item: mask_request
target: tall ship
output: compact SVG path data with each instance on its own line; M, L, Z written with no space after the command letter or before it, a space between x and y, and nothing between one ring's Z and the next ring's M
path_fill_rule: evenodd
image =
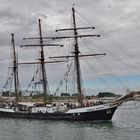
M35 45L22 45L25 46L36 46L40 47L40 58L38 62L28 63L29 64L40 64L41 68L41 72L43 88L43 98L44 104L41 106L35 103L32 103L32 104L28 102L24 103L19 102L19 92L18 71L18 61L15 48L14 35L13 33L12 36L13 56L13 74L14 80L15 98L14 102L7 107L1 107L0 110L0 117L17 118L33 119L46 120L57 120L78 121L94 121L111 120L118 106L120 106L123 102L127 101L135 96L140 94L139 92L132 92L126 95L120 97L108 103L101 104L95 105L91 105L85 106L83 103L83 96L81 81L81 75L79 58L82 57L98 56L102 55L106 55L105 53L95 54L83 54L85 55L80 54L78 39L80 38L89 37L100 37L100 35L79 35L77 30L94 29L94 27L82 27L78 28L76 24L75 14L75 10L73 5L72 11L72 15L73 27L65 29L58 29L57 32L60 31L73 31L73 35L69 36L50 37L53 41L55 39L70 38L74 39L74 42L72 55L68 56L61 56L51 57L54 58L69 58L69 57L74 59L75 70L76 84L76 88L77 100L78 104L72 106L68 104L64 107L60 109L60 106L46 103L47 100L48 102L48 96L47 85L48 85L46 72L45 71L45 63L53 63L52 61L48 62L45 62L44 53L44 46L61 46L63 45L51 44L44 44L43 39L44 39L48 38L42 36L41 22L40 18L38 21L39 25L39 32L40 36L36 38L29 38L32 39L38 39L40 43ZM61 62L61 60L53 62Z

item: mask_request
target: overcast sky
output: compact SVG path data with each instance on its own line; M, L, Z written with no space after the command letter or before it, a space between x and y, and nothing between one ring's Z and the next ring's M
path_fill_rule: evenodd
M73 4L75 4L76 13L77 19L77 25L81 27L84 26L94 26L96 27L95 31L90 31L89 30L89 34L101 34L101 38L83 39L80 43L80 51L82 54L87 53L106 53L106 56L99 58L89 58L81 60L81 68L84 68L83 74L83 78L85 78L85 87L90 93L96 90L98 93L99 89L108 91L106 88L109 84L110 89L114 88L114 91L121 92L124 87L132 90L136 89L140 89L139 82L140 84L140 46L139 48L140 41L139 37L140 37L140 0L23 0L0 0L0 53L0 85L1 89L6 81L8 72L8 67L10 54L11 42L10 43L11 38L10 34L15 33L16 48L18 52L20 62L27 61L33 61L35 58L35 49L26 49L18 47L22 44L28 44L21 39L24 37L34 37L38 36L38 26L37 19L40 17L42 20L43 35L45 36L52 35L57 35L53 30L58 28L62 28L72 26L71 21L71 9ZM63 77L65 70L65 64L50 65L46 65L47 68L48 80L53 91L59 82ZM31 79L34 72L34 66L19 66L19 74L21 85L25 89ZM53 49L49 48L45 49L45 54L50 56L61 55L67 52L68 48L66 45L64 48L59 48ZM112 72L118 77L112 76ZM62 41L58 41L59 43L63 43ZM87 67L90 65L91 69ZM83 33L88 33L88 32L80 32ZM46 59L49 57L47 55ZM36 43L35 41L32 43Z

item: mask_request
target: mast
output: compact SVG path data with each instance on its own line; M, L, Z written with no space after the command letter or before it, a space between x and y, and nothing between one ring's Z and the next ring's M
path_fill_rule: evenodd
M18 96L18 76L17 63L16 55L15 46L14 35L12 32L11 36L12 36L11 40L13 48L13 66L14 80L14 89L15 87L14 91L15 89L16 102L17 104L19 99Z
M51 46L49 45L56 46L54 45L59 46L55 44L43 44L43 39L53 39L51 40L60 39L65 39L70 38L74 39L74 43L75 41L73 56L65 56L49 57L52 58L62 58L73 57L75 59L76 75L77 88L78 100L79 106L82 106L83 99L82 95L81 80L80 65L79 61L79 57L91 56L106 55L105 53L95 54L79 55L79 53L78 38L93 37L100 37L100 35L98 34L83 35L79 35L77 32L77 30L94 29L96 28L94 27L83 27L77 28L76 25L75 13L74 4L72 9L73 23L73 28L59 29L56 30L56 32L69 30L73 30L74 31L74 35L72 36L67 36L51 37L43 37L42 34L41 27L41 23L40 19L38 20L39 24L39 29L40 37L36 37L24 38L24 40L29 39L36 39L40 40L40 44L34 45L36 46L40 46L41 48L41 57L40 61L42 69L43 82L44 86L43 85L44 91L44 97L46 98L47 89L46 86L46 78L45 67L44 63L47 63L45 62L44 61L44 56L43 47L46 46ZM29 45L22 45L22 47L35 46L31 44ZM33 64L37 63L36 64L40 62L35 62ZM62 48L62 45L59 45L61 46ZM32 63L32 62L30 63L31 65ZM56 60L55 62L57 62ZM28 62L27 64L29 64Z
M46 77L46 73L44 61L44 52L43 48L44 44L43 46L42 32L41 25L41 21L42 20L38 19L39 29L40 43L40 50L41 48L40 53L41 57L40 55L41 59L40 57L41 66L42 76L43 88L44 94L43 92L44 96L43 100L44 98L44 103L47 98L47 84L46 86L47 82Z
M80 51L79 52L78 38L93 37L100 37L100 35L94 35L96 34L88 35L79 35L77 32L77 30L93 29L95 29L95 27L84 27L80 28L82 27L78 28L80 27L77 28L76 26L75 11L74 6L73 4L72 10L73 26L73 28L59 29L56 30L56 32L61 31L72 30L74 31L74 35L72 36L67 36L53 37L53 39L60 39L73 38L75 43L74 46L74 50L73 54L75 55L71 56L64 56L50 57L53 58L61 58L74 57L75 61L76 75L77 88L78 100L79 106L81 106L82 108L83 102L82 88L81 85L81 77L80 68L79 57L91 56L106 55L105 53L95 54L79 55ZM48 39L48 37L44 37L44 39Z
M78 101L80 104L81 107L82 105L82 97L81 82L80 70L79 55L79 48L78 44L77 31L76 25L75 14L75 10L73 6L72 9L72 13L73 19L74 33L74 40L75 42L74 47L75 53L74 51L75 57L75 61L76 73L77 91L78 97Z
M38 19L39 33L39 37L23 38L23 40L37 39L39 40L39 44L31 44L21 45L21 47L40 47L40 58L38 60L40 61L35 62L31 62L17 63L20 64L39 64L41 65L41 69L42 79L41 78L42 82L43 94L43 100L45 104L48 95L48 91L47 88L48 90L47 83L48 85L47 80L46 71L45 67L45 63L53 63L66 62L64 61L45 61L44 52L44 46L58 46L63 47L63 45L59 44L46 44L45 42L45 45L43 41L44 37L43 38L42 34L41 19ZM52 39L52 37L49 37L49 39Z

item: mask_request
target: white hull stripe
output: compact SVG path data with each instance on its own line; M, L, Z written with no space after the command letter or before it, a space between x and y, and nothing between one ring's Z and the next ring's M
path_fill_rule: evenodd
M87 107L72 109L69 110L65 113L80 113L89 112L101 110L112 108L113 107L109 107L111 106L107 104L105 105L99 105L97 106Z

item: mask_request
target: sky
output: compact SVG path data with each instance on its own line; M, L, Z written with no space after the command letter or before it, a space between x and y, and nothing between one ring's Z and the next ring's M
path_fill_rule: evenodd
M21 48L20 45L27 44L34 44L38 42L34 40L29 40L23 41L23 37L37 37L39 32L37 19L41 18L42 22L43 36L49 36L66 35L66 32L57 34L54 30L60 28L72 27L71 14L72 16L71 9L73 4L75 4L77 26L81 27L90 26L94 26L96 30L82 31L77 32L80 34L100 34L101 38L86 38L79 41L80 54L97 53L106 53L106 56L91 58L83 58L80 60L82 72L82 78L86 80L83 81L85 90L89 94L95 94L100 91L108 91L123 94L128 90L140 90L140 84L140 46L139 48L140 40L140 1L138 0L23 0L0 0L0 53L0 88L1 90L7 79L11 46L11 33L15 34L16 49L18 53L18 57L19 62L30 62L34 61L37 54L36 52L37 48ZM63 64L46 64L47 76L50 88L50 90L54 91L59 83L61 81L66 70L66 64L62 63ZM19 66L19 75L21 87L24 91L30 82L35 71L35 65L26 66ZM44 48L45 56L47 61L49 56L64 55L68 54L69 46L71 42L64 42L59 40L53 42L64 44L64 48L54 47L55 48L50 47Z

